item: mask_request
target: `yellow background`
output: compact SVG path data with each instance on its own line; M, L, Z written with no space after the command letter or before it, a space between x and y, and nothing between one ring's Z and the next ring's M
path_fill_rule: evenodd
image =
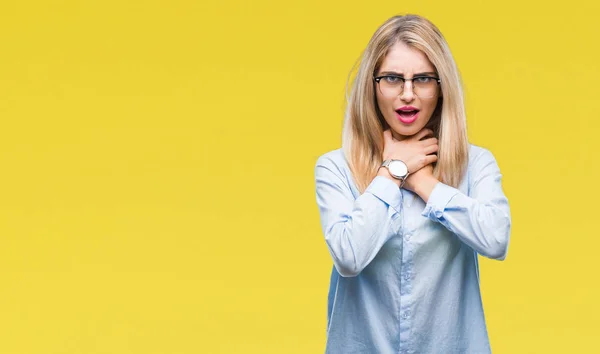
M465 80L470 142L489 148L499 161L512 210L513 228L508 258L503 262L481 259L482 290L493 353L599 353L600 286L598 280L598 155L599 5L594 1L573 1L561 5L511 0L492 4L481 1L174 1L3 1L0 10L0 354L95 353L322 353L325 345L326 299L331 263L321 233L314 193L313 168L318 156L339 146L344 102L344 84L350 69L376 28L392 14L417 13L430 18L445 34Z

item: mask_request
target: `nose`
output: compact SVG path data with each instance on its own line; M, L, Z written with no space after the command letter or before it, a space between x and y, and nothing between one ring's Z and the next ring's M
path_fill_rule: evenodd
M409 102L413 101L415 96L413 91L412 82L413 81L406 81L404 83L402 91L400 95L400 98L402 101Z

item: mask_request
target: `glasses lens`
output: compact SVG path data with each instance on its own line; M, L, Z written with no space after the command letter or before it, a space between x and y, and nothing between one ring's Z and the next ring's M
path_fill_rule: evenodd
M430 98L435 96L437 89L437 81L435 78L421 77L416 77L412 82L412 89L414 94L420 98ZM395 97L402 94L405 84L402 79L395 77L382 77L379 82L379 87L381 94L387 97Z
M413 80L413 86L415 95L421 98L430 98L434 96L436 92L437 88L437 80L433 78L425 77L418 77Z
M403 80L397 77L388 76L386 77L382 77L379 82L379 88L382 95L388 97L395 97L401 94L403 89Z

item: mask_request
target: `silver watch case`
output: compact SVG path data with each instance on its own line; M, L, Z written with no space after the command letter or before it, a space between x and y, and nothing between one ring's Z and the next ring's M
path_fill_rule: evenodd
M408 174L409 174L407 166L403 161L394 159L383 160L381 167L386 167L393 178L403 181L407 178Z

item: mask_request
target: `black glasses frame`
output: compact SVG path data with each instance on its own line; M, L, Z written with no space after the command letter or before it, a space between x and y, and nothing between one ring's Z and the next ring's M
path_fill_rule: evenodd
M416 79L422 78L426 78L435 79L438 85L441 83L441 82L440 78L432 76L417 76L410 79L406 78L396 75L382 75L384 76L373 77L373 78L376 83L380 83L380 80L387 77L391 77L399 79L402 81L402 86L403 88L406 81L411 81L411 82ZM414 83L413 81L413 85L414 87Z

